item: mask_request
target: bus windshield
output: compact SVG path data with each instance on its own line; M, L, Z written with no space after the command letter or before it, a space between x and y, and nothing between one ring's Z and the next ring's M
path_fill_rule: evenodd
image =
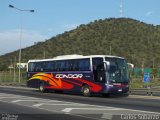
M105 60L110 62L110 66L108 70L107 71L107 79L109 82L118 83L122 83L127 82L129 81L129 77L127 63L125 59L120 58L106 57Z

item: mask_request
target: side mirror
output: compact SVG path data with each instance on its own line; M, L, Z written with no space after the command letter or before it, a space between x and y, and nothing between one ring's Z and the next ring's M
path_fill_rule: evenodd
M108 61L104 61L104 64L106 64L106 69L109 70L110 68L110 62Z
M134 66L134 64L130 63L127 63L129 70L130 68L133 72Z

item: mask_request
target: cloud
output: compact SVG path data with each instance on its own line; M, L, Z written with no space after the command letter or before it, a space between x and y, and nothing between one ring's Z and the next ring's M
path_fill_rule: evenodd
M150 16L154 14L156 12L152 11L150 11L146 13L146 16Z
M43 34L37 31L31 30L23 30L22 33L21 48L24 48L29 46L34 45L35 42L45 41L45 40L50 38L58 34L62 34L64 31L68 31L74 29L79 25L77 24L64 24L66 25L53 26L53 28L48 28L48 30L44 31L43 30ZM2 55L6 53L12 52L16 50L19 50L20 46L20 29L12 29L10 30L0 31L0 55Z
M20 30L18 29L14 29L12 30L0 31L0 55L14 51L19 49L20 47ZM32 31L26 30L24 31L22 31L22 35L21 46L23 48L33 45L35 44L33 43L40 41L45 41L43 40L47 39L47 37L36 31Z

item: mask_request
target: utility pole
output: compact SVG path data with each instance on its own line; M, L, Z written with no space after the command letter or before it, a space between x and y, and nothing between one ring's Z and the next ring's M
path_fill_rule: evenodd
M24 12L34 12L34 10L28 10L20 9L12 5L9 5L9 7L15 9L20 12L20 37L19 44L20 44L19 51L19 66L18 64L19 68L19 84L21 81L21 48L22 34L22 14L21 13Z

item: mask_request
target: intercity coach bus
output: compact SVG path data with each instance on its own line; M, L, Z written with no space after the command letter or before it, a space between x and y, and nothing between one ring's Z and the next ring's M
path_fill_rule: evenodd
M42 92L52 89L56 91L65 91L80 92L85 96L91 96L92 93L99 93L104 95L108 95L114 93L127 93L129 90L129 77L128 68L126 60L122 57L105 55L92 55L88 56L78 55L66 55L62 56L59 56L52 59L30 60L28 61L27 68L27 83L28 87L32 87L37 88Z

